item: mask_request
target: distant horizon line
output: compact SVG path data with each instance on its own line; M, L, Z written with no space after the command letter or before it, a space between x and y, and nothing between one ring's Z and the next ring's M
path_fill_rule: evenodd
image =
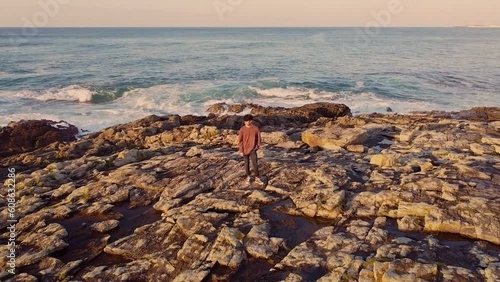
M40 29L73 28L366 28L366 26L51 26L47 27L36 27ZM483 27L487 27L491 26L496 27L500 27L500 25L456 25L452 26L395 26L379 27L384 29L393 28L452 28ZM0 26L0 28L26 28L25 26ZM34 27L27 27L32 28Z

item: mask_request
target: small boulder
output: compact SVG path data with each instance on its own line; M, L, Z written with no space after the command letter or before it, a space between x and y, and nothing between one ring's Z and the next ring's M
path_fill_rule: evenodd
M362 145L348 145L346 149L348 150L346 151L357 153L363 153L365 151L365 147Z
M191 147L186 154L187 158L188 157L202 156L204 152L204 150L199 148L198 146L193 146L195 147Z
M100 222L92 225L91 226L92 229L101 233L104 233L116 228L119 224L119 221L117 220L109 220L107 221Z
M265 132L261 132L262 142L267 144L276 145L288 141L288 137L286 133L282 132L273 132L269 133Z
M392 167L396 165L398 163L399 159L399 155L397 154L378 154L371 157L370 164L376 165L382 167Z

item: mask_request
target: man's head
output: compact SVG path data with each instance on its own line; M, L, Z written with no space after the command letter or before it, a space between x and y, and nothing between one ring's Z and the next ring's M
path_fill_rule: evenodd
M250 126L251 125L253 120L253 116L249 114L248 114L244 116L243 119L244 123L246 126Z

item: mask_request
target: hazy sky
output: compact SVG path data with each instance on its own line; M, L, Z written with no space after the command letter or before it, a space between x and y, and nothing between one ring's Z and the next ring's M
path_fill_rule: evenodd
M18 26L33 25L39 27L82 26L253 26L364 26L376 23L383 26L449 26L473 24L486 25L500 25L500 0L141 0L0 0L0 26ZM45 9L41 3L47 3Z

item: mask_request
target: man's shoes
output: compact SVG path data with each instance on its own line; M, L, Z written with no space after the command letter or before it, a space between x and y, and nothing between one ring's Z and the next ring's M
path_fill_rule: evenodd
M252 178L249 176L248 175L245 181L245 182L247 185L251 185L252 181Z
M255 178L255 183L259 185L264 185L265 183L258 177Z

